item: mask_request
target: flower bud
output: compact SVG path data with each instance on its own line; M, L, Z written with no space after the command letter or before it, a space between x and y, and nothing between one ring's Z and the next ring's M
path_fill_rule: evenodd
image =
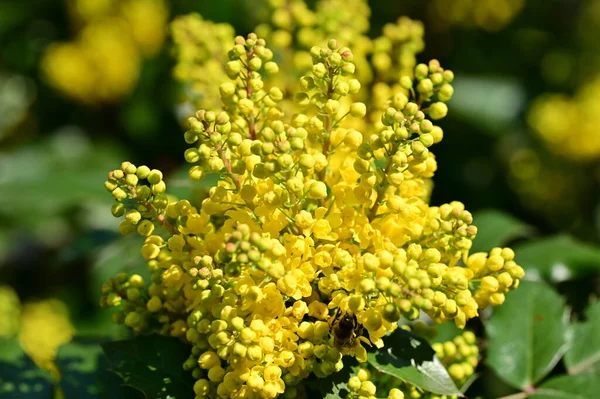
M364 117L366 114L366 105L360 102L356 102L351 105L350 109L350 113L353 117L360 118Z
M430 105L428 113L432 120L438 120L443 118L447 115L448 109L447 105L445 103L441 102L437 102Z

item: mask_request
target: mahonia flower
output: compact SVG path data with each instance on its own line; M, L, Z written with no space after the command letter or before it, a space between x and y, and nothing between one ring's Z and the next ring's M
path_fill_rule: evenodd
M99 1L83 0L69 2L73 23L78 27L78 33L72 41L53 43L47 49L41 62L41 67L50 84L70 97L84 103L92 104L118 101L133 90L138 78L143 58L155 55L161 49L165 36L168 11L164 0L130 0L119 2L112 0Z
M457 25L469 27L476 27L491 32L500 30L510 23L518 14L525 4L525 0L455 0L450 2L443 0L433 0L430 5L430 12L436 23L440 26L446 25L450 26Z
M185 159L191 164L188 177L197 182L210 173L220 177L200 205L168 197L162 172L126 162L110 173L105 185L116 200L111 213L123 219L118 229L124 234L136 233L146 237L141 251L152 277L147 283L140 275L119 274L102 286L102 306L121 306L114 319L138 332L154 331L183 339L193 347L184 367L197 379L194 389L197 398L276 398L309 376L325 377L343 368L344 355L365 362L365 345L384 346L383 337L397 328L399 319L416 320L423 311L437 323L452 320L461 328L483 308L502 304L506 291L516 288L524 273L510 249L495 249L489 253L468 254L477 231L471 215L459 201L432 207L428 203L429 181L438 167L430 148L444 137L441 128L433 123L445 117L454 75L435 60L414 66L412 73L400 77L396 90L385 102L377 123L369 122L367 105L355 99L362 95L352 51L333 39L309 50L312 65L299 79L298 90L284 108L284 90L262 79L280 70L265 40L253 33L235 38L224 68L229 80L218 86L221 109L198 110L187 122ZM363 397L375 396L373 383L357 388Z
M60 373L55 361L58 349L62 345L70 342L74 334L74 329L69 320L67 307L62 301L55 299L50 299L37 302L25 303L23 307L20 329L18 336L19 341L24 351L34 362L39 367L46 370L50 373L54 380L60 380Z
M336 87L339 93L355 92L355 99L370 103L371 122L378 122L386 100L400 88L399 76L411 77L416 63L416 55L424 49L423 35L424 30L421 22L402 17L395 23L385 24L380 37L373 40L368 38L370 10L365 0L317 0L314 11L302 0L285 1L271 0L263 11L263 20L255 29L258 35L267 40L278 64L270 64L270 68L281 68L286 74L271 73L266 79L266 83L280 88L283 95L278 107L288 112L294 113L293 95L301 89L302 82L289 76L299 77L307 73L313 66L310 50L313 45L326 46L329 38L335 35L343 43L352 43L356 78L361 84L357 87L356 82L350 82L348 87L343 84ZM185 85L183 109L213 108L220 106L221 98L214 81L221 81L226 74L225 65L229 44L233 38L233 29L228 25L205 21L198 13L176 18L172 25L172 29L178 60L174 73L175 78ZM356 119L354 128L366 130L370 125ZM447 91L450 85L443 90L449 98Z
M215 108L220 106L219 87L215 82L222 82L228 78L223 67L227 60L227 54L234 37L234 30L230 25L223 23L219 24L204 20L198 13L191 14L177 17L171 24L171 31L177 55L177 64L174 69L173 74L176 80L186 83L186 99L191 102L190 107L201 108Z
M600 78L596 78L584 86L571 98L565 95L555 94L542 96L533 103L528 116L528 120L530 125L548 148L553 152L563 157L576 161L590 161L596 159L600 156L600 137L595 129L600 121L600 107L597 100L600 90Z

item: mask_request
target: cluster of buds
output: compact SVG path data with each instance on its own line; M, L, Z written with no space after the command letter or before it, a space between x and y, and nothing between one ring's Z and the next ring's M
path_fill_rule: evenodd
M335 40L310 48L312 67L300 77L292 104L282 104L283 90L264 81L262 73L277 74L279 67L265 41L254 34L235 38L225 68L229 81L219 85L222 110L201 110L189 119L185 139L192 147L185 152L191 180L202 180L208 172L220 178L200 203L168 197L161 172L125 162L120 169L110 172L106 187L117 201L112 214L125 217L120 230L126 234L135 232L147 238L141 251L151 274L151 284L146 288L137 276L118 276L104 287L103 306L122 306L117 318L137 331L155 331L183 339L193 347L184 367L197 379L194 389L197 398L274 398L280 395L295 396L302 390L302 381L310 376L325 377L343 368L345 355L366 362L366 344L382 348L384 336L398 328L400 319L416 320L423 312L436 322L453 321L461 328L485 306L499 304L498 294L516 287L523 274L509 249L468 256L476 230L470 213L458 201L436 207L428 205L429 181L438 167L430 148L444 137L441 128L433 123L447 115L446 101L452 96L452 72L442 68L437 61L416 65L412 73L399 79L401 90L387 99L376 123L369 123L367 104L356 100L361 88L352 51ZM353 387L360 396L373 397L375 386L359 376ZM501 282L491 297L479 293L490 289L490 277ZM390 398L401 397L401 390L392 390ZM510 285L503 272L511 276Z

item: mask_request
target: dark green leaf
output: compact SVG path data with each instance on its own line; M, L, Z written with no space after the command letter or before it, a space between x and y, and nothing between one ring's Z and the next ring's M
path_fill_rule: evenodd
M505 303L501 306L494 309L494 314L486 321L486 329L488 340L488 354L487 363L501 378L514 387L522 389L533 386L548 374L560 359L567 348L567 342L565 337L568 325L568 317L563 298L544 283L538 282L522 281L521 285L515 291L508 294Z
M53 390L52 380L50 375L45 371L37 367L31 360L22 350L18 341L14 339L0 338L0 397L8 399L46 399L51 397Z
M567 280L573 277L599 272L600 264L600 248L578 241L571 237L566 235L558 235L533 242L515 246L514 250L517 255L517 262L525 268L528 273L538 274L544 278L557 282Z
M590 305L586 311L586 321L582 323L573 323L570 328L570 334L571 346L565 354L565 363L570 374L577 374L584 371L599 369L600 363L600 300Z
M368 361L374 368L383 373L416 386L426 391L444 395L455 395L462 396L461 392L455 385L447 371L438 359L427 341L404 330L398 329L386 339L384 349L368 354Z
M533 395L528 396L528 398L539 399L587 399L596 398L600 392L600 376L596 374L580 374L578 375L562 375L551 379L541 385Z
M473 214L474 223L477 227L478 231L471 250L472 253L484 251L488 251L495 247L500 247L507 244L512 240L526 236L532 232L532 228L509 214L495 210L483 210Z
M129 398L140 398L141 394L137 391L122 385L122 381L115 375L107 370L108 366L99 342L76 339L71 343L61 346L57 355L57 363L62 375L60 385L66 398L79 398L83 399L102 398L120 399Z
M472 76L457 77L453 84L456 90L452 100L453 111L460 117L470 121L481 127L480 132L495 136L505 134L507 128L513 124L525 104L526 97L524 88L519 82L513 79L504 78ZM489 95L490 89L495 93L492 99Z
M57 356L57 364L62 374L60 385L64 393L67 398L97 398L99 394L99 389L96 376L98 362L98 358L102 355L102 350L99 344L87 344L72 342L60 347Z
M105 247L97 256L92 268L92 285L96 290L94 297L99 299L101 294L100 290L103 283L120 272L137 273L143 276L147 276L146 262L141 255L141 248L143 244L144 238L136 234L133 234L125 237L121 237Z
M122 158L120 152L113 147L99 143L93 145L81 132L74 128L65 128L45 140L34 145L26 146L6 155L3 160L3 166L12 172L0 181L0 215L10 219L18 215L20 225L29 225L38 232L47 227L40 221L51 221L63 211L71 207L91 207L100 204L106 209L105 213L90 213L84 222L96 227L104 227L112 217L108 207L115 201L102 185L109 170L119 166Z
M185 399L193 396L193 386L194 382L189 373L183 370L182 366L189 356L192 348L176 339L157 335L139 337L129 340L111 342L102 345L108 360L110 370L113 371L123 379L124 383L139 390L145 394L147 398L160 399Z

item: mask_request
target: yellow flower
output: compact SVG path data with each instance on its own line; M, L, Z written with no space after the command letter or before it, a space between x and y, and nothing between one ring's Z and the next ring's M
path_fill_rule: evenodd
M50 372L50 373L55 380L60 379L60 373L55 363L58 348L62 345L71 341L74 331L67 314L67 309L64 303L55 299L51 299L38 302L26 303L23 308L21 326L18 338L24 351L30 356L37 366Z

